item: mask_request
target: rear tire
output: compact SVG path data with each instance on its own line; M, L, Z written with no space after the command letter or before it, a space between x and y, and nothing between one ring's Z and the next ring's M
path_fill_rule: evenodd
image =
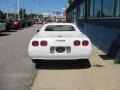
M33 64L34 63L37 63L37 60L36 59L32 59Z

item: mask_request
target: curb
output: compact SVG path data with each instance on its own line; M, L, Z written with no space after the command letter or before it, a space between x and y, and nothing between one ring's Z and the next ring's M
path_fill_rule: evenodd
M33 64L33 69L31 73L31 76L29 77L30 79L29 78L28 83L25 89L23 90L31 90L31 88L33 85L35 79L37 75L38 71Z

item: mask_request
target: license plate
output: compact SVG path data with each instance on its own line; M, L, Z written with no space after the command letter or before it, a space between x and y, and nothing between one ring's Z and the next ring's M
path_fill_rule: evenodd
M56 52L59 53L63 53L65 51L65 47L56 47Z
M51 47L50 50L51 53L70 53L71 51L71 47L67 46L63 47L64 46L60 47Z

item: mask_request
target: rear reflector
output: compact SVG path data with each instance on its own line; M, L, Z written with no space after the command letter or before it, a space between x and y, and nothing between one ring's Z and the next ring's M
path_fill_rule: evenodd
M39 46L39 42L37 41L33 41L32 44L32 46L36 47Z
M89 45L89 41L87 40L83 40L82 43L83 46L88 46Z
M47 41L41 41L40 44L42 46L47 46Z
M80 41L79 40L75 40L74 42L74 46L79 46L80 45Z

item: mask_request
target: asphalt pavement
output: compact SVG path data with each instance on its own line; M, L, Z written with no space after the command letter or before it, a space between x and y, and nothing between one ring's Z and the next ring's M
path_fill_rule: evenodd
M29 42L29 41L31 38L41 26L39 25L35 25L30 27L18 30L13 30L9 32L4 32L0 34L0 90L29 90L32 81L32 77L35 75L37 70L36 70L35 66L32 62L28 55L27 50Z

